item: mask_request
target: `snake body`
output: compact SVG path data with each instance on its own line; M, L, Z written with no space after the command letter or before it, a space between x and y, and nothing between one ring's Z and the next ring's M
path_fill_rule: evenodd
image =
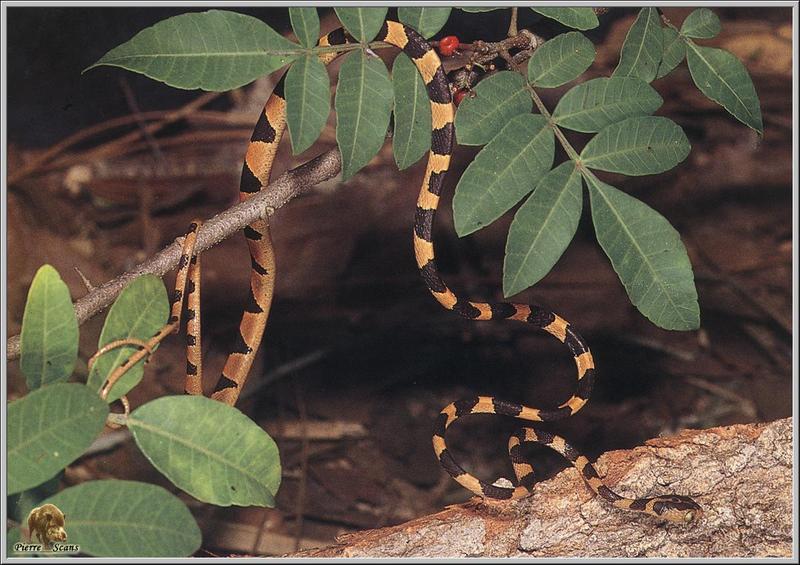
M245 228L244 234L247 241L251 259L250 292L239 327L239 331L234 348L228 358L212 395L214 399L234 405L245 382L262 339L274 293L276 262L268 220L257 220ZM277 84L262 111L252 133L243 164L240 185L240 200L244 201L268 185L275 156L286 126L286 101L284 95L285 74ZM343 29L338 29L322 37L318 45L324 47L343 44L347 42ZM319 59L326 65L336 58L337 53L323 53ZM189 369L193 363L190 358Z
M435 454L443 468L461 485L480 497L499 500L518 499L530 494L534 481L533 467L520 455L521 444L532 442L546 445L564 456L578 471L591 490L617 508L641 512L674 522L693 522L702 515L701 507L689 497L674 495L632 499L619 496L604 483L591 463L561 437L528 427L520 429L509 439L509 453L518 484L515 488L490 484L466 472L455 460L448 449L445 438L446 430L459 418L473 414L497 414L532 422L551 422L572 416L587 403L594 383L594 360L586 343L565 319L542 307L528 304L475 302L457 296L445 283L436 266L432 229L454 144L454 111L449 84L437 53L424 38L412 29L398 22L386 21L375 39L399 47L413 61L423 79L430 102L432 119L431 148L417 201L413 229L413 244L417 265L428 290L443 307L471 320L512 320L529 324L550 334L569 348L577 368L577 385L571 397L555 408L539 409L489 396L479 396L454 402L445 407L438 416L432 440ZM236 347L229 357L212 397L230 405L234 404L244 383L263 335L274 291L275 257L268 222L259 219L245 229L252 262L250 296L240 324ZM267 185L278 145L285 129L286 108L282 78L267 102L254 129L244 160L239 197L246 199ZM189 300L187 342L187 393L198 394L200 367L198 291L200 280L186 282L188 270L197 272L199 265L192 249L197 223L185 241L170 322L176 328L185 284ZM340 45L351 41L340 28L322 37L319 46ZM319 57L327 65L338 53L325 53Z

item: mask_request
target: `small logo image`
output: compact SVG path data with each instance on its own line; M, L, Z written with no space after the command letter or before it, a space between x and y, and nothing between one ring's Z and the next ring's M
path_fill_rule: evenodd
M34 535L43 546L45 550L49 550L53 541L63 542L67 540L67 535L65 529L65 516L59 508L52 504L46 504L42 506L34 508L30 513L28 517L29 541L33 542Z
M14 547L15 551L27 553L32 552L36 553L44 551L50 552L69 553L79 552L79 545L61 543L67 541L67 534L65 528L65 517L62 511L56 506L52 504L45 504L32 510L28 517L29 543L16 543ZM34 537L39 542L34 543Z

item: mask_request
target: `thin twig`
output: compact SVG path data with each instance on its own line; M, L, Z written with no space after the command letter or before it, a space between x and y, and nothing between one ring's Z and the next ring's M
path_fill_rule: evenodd
M8 183L12 184L21 180L30 175L41 174L66 167L70 163L50 162L68 149L97 135L129 125L139 120L152 121L158 121L172 118L175 111L158 110L154 111L142 112L139 116L127 115L111 119L82 129L52 146L19 169L8 173ZM252 132L253 115L247 112L228 112L208 110L197 110L189 116L184 117L190 118L192 123L204 125L243 126L249 128L242 135L247 138ZM85 153L78 153L74 158L83 159ZM162 141L162 147L166 143L175 137L171 137ZM196 132L202 134L208 132Z
M273 439L279 439L287 441L302 441L306 439L310 442L326 442L366 438L367 432L363 425L357 422L342 420L300 420L298 421L287 421L280 426L268 424L264 427Z
M255 220L273 212L295 197L308 192L316 185L337 175L341 168L341 157L338 149L332 149L308 162L285 173L264 190L220 213L205 222L199 231L196 246L198 252L204 251L241 230ZM79 325L110 305L126 285L143 274L163 275L177 266L181 251L181 237L177 240L131 270L118 277L99 286L75 302L74 306ZM13 360L19 356L19 334L9 338L7 342L7 360Z
M512 7L511 12L511 17L508 32L508 37L515 37L518 33L517 21L518 15L518 7Z
M307 411L304 397L299 383L297 377L293 380L296 403L302 432L300 469L301 475L299 481L297 497L295 507L295 547L294 551L299 551L303 537L304 515L307 491L308 473L309 447L309 439L307 431Z
M745 398L738 394L724 387L711 382L704 378L688 375L683 377L686 382L696 387L707 391L723 399L731 401L739 405L739 407L749 420L755 419L757 415L757 409L755 404L752 400Z
M273 369L244 390L240 396L240 402L255 395L255 394L268 385L291 373L298 371L319 361L331 352L329 348L322 348L296 358L284 363Z
M119 83L126 99L129 109L136 119L137 124L141 132L143 137L150 148L159 165L163 165L165 158L163 153L156 139L148 129L146 121L141 116L142 113L140 109L134 93L127 80L121 76Z
M95 287L87 277L83 273L78 266L73 266L74 269L77 273L81 279L84 285L88 292L93 291Z
M125 77L121 77L119 81L131 113L137 118L137 124L145 141L150 149L154 159L156 171L160 173L166 168L166 159L158 140L147 130L147 123L141 116L141 111L136 96ZM152 222L152 213L154 197L154 188L149 184L143 181L139 195L139 212L141 224L141 244L146 254L152 254L157 248L157 234Z
M119 81L127 102L130 111L137 119L137 124L144 139L151 151L157 171L163 171L166 164L166 158L157 140L147 129L147 122L141 116L141 112L133 90L125 78L121 77ZM157 246L155 239L157 235L152 223L153 189L149 184L143 184L140 191L139 206L141 225L142 246L145 252L149 254L154 252Z
M137 116L123 116L82 130L55 145L19 169L8 175L6 182L10 185L31 174L69 165L74 161L80 161L97 158L106 155L119 147L136 140L140 139L142 131L138 129L124 136L77 155L68 157L64 161L50 162L67 148L97 133L136 121ZM181 108L164 114L161 120L147 126L146 130L151 134L155 133L164 127L186 117L222 94L218 92L208 92L194 99ZM151 114L147 113L140 116L149 118Z

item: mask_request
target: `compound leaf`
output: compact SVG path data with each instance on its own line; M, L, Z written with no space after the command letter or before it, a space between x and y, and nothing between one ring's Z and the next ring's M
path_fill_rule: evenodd
M226 91L242 86L289 63L302 53L300 46L286 39L259 19L234 12L218 10L210 10L205 12L181 14L161 21L141 31L128 41L111 50L83 72L102 65L124 68L181 89L201 89L209 91Z
M348 180L377 154L384 142L389 123L393 99L392 84L385 66L381 60L367 55L360 50L347 55L340 70L335 100L335 106L337 123L336 136L342 157L342 180Z
M494 139L484 147L465 171L459 181L453 201L454 221L457 234L462 237L480 229L494 221L532 191L541 178L552 166L554 155L554 134L543 115L523 114L512 118Z
M707 8L700 8L693 11L684 21L681 27L681 33L687 37L701 39L710 39L718 35L721 29L721 24L717 15L711 10Z
M598 27L599 21L593 9L588 7L562 7L546 8L540 7L531 9L548 18L556 20L566 26L581 30L586 30Z
M553 112L554 121L560 126L580 132L597 132L609 125L630 117L650 115L662 105L663 99L648 83L636 77L600 77L572 87L561 99Z
M315 55L307 55L294 62L287 73L284 88L286 99L286 121L290 133L293 153L298 154L307 149L317 140L327 121L330 110L330 83L328 74L324 64Z
M592 63L595 57L595 47L582 33L576 31L563 34L547 41L532 54L528 66L528 79L534 86L549 88L560 86L580 76Z
M320 21L315 7L290 7L289 10L290 19L293 30L303 46L309 48L316 46L320 33Z
M656 76L663 51L663 35L661 30L660 19L656 9L652 7L647 7L642 9L626 35L621 51L620 61L612 76L635 76L650 83Z
M689 154L691 147L683 130L675 122L664 117L654 116L633 117L607 126L588 142L581 154L581 161L589 168L637 176L663 172L672 168L684 160Z
M721 49L698 46L688 40L687 45L687 58L689 69L695 84L704 95L723 106L726 110L743 123L761 134L763 133L763 124L759 100L752 81L744 65L733 54Z
M698 329L700 322L697 295L690 262L685 248L678 233L665 218L644 203L601 181L590 174L585 176L589 189L593 221L598 241L611 262L634 306L657 326L672 330L687 330Z
M345 27L358 42L367 42L372 40L379 32L385 20L388 8L382 7L352 8L339 7L334 8L337 16Z
M686 46L684 41L677 32L673 28L663 27L663 51L656 78L662 78L671 72L676 66L682 62L686 55Z
M402 170L416 163L431 146L431 126L432 122L430 105L426 89L422 78L413 62L403 53L399 53L394 61L392 71L392 80L394 92L394 100L395 128L392 140L393 152L398 168Z
M428 39L440 31L449 17L451 10L449 7L418 7L402 6L397 9L399 21L410 26L418 32L425 38Z
M535 284L549 272L561 256L576 232L582 209L581 175L571 160L556 167L541 179L533 193L518 210L510 227L506 247L503 276L503 293L507 298Z
M501 71L481 81L475 88L473 97L466 97L461 103L456 114L455 126L458 143L464 145L482 145L488 143L515 115L531 113L533 101L525 88L525 80L520 74L510 71Z

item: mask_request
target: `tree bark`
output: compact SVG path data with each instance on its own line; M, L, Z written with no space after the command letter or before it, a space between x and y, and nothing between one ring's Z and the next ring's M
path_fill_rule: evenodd
M686 430L675 436L654 439L635 449L609 452L600 457L596 466L608 484L624 495L636 497L670 493L690 495L704 507L704 517L696 524L687 526L663 522L647 515L617 510L593 495L572 467L537 485L532 496L517 502L481 503L477 499L400 525L342 536L334 546L288 554L292 557L395 557L414 558L505 557L791 557L793 538L792 486L793 442L791 418L764 424L735 425L704 430Z

